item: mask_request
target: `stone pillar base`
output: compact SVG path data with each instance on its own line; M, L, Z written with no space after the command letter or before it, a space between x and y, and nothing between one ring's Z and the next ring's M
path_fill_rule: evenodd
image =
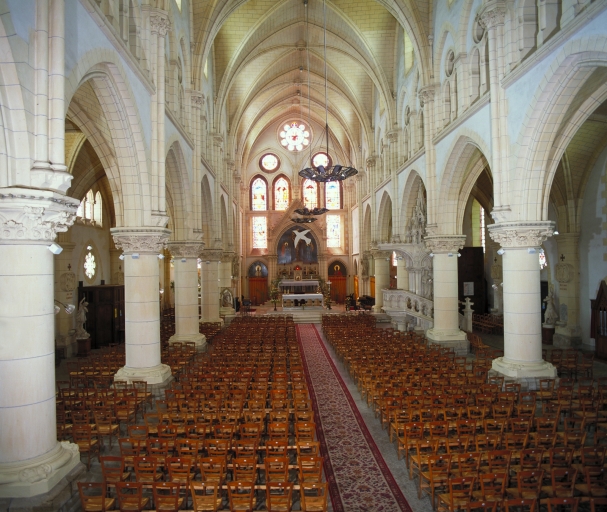
M57 444L55 448L42 456L24 461L13 463L0 464L0 498L28 498L38 495L48 493L66 476L81 463L78 445L64 441Z
M162 386L168 383L172 379L171 368L167 365L161 364L154 367L146 368L134 368L125 366L118 370L114 378L115 381L126 381L130 383L135 380L146 381L148 385Z
M505 360L502 356L493 360L491 373L494 372L503 376L509 381L515 381L527 385L527 390L537 390L539 386L539 380L545 378L557 378L557 369L551 363L544 361L536 363L529 363Z
M184 343L188 342L189 343L193 342L196 346L196 351L203 351L207 348L207 343L205 335L200 333L198 334L184 335L180 335L174 334L169 340L170 344L177 342Z
M426 330L426 336L428 340L429 344L436 344L445 347L452 348L457 356L466 356L469 352L469 342L466 333L460 330L454 331L441 331L433 329Z

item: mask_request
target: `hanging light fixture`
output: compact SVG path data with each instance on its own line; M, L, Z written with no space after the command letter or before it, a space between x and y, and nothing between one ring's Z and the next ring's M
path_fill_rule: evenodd
M321 182L342 181L357 174L358 170L351 166L344 166L339 164L331 165L331 159L327 158L327 166L320 164L316 166L312 160L311 145L310 148L310 166L299 171L299 175L304 178L317 182ZM327 157L329 157L329 137L328 114L328 89L326 39L326 0L323 1L324 40L323 38L324 57L325 91L325 128L326 150ZM310 74L309 59L309 46L308 48L308 88L309 110L310 113L310 89L309 78ZM304 0L304 4L307 8L307 0ZM309 45L309 34L306 42ZM306 28L307 26L307 18L306 20Z
M311 223L316 221L317 219L313 217L301 217L297 218L292 218L291 220L296 223Z
M318 207L311 209L305 207L303 208L293 210L298 214L304 216L309 216L313 215L315 216L324 214L330 210L326 208L318 208Z

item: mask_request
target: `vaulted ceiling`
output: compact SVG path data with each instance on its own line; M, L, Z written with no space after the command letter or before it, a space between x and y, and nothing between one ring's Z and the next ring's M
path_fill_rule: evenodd
M212 47L215 115L213 123L216 128L226 122L232 147L245 163L253 145L263 131L280 125L286 115L312 120L321 126L325 126L325 75L327 79L329 119L333 144L347 155L351 155L371 133L375 106L394 120L394 98L398 65L394 55L403 55L397 49L404 27L419 52L425 48L430 3L410 0L332 0L325 3L321 0L241 0L215 1L193 0L195 41L199 61L195 71L199 76ZM325 19L326 23L326 72L325 67Z

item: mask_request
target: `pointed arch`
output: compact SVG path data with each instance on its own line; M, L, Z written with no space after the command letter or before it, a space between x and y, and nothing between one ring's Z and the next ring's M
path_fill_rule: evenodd
M390 242L392 235L392 201L388 192L384 191L381 199L377 221L377 236L379 242Z
M185 159L179 141L174 141L166 154L165 165L167 199L170 193L172 200L172 220L173 224L171 236L173 240L186 240L188 237L188 217L190 209L190 197L187 191L189 189L188 174Z
M201 184L201 205L202 209L201 214L202 220L202 224L201 228L203 232L203 239L207 245L207 247L211 247L211 241L215 238L214 221L213 214L214 210L213 203L213 196L211 192L211 188L208 177L205 173L202 179Z

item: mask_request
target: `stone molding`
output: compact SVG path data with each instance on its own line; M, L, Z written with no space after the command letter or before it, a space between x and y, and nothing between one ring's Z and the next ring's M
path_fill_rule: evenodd
M0 195L0 243L9 243L22 242L26 243L39 242L53 242L58 233L67 231L74 223L79 201L54 192L39 190L28 190L16 189L5 189Z
M167 244L167 248L175 258L198 258L204 249L204 242L198 241L175 241Z
M144 228L139 229L119 228L112 228L110 231L113 237L116 247L120 249L125 253L157 254L162 252L170 235L170 230L160 228L156 229Z
M427 236L423 239L427 249L436 254L456 253L463 248L466 241L466 235L455 235L445 236L437 235L435 236Z
M222 250L214 249L206 249L204 250L203 250L200 256L202 260L219 262L222 258L223 252Z
M538 221L536 222L519 222L497 223L488 226L489 234L493 241L505 248L519 248L538 247L549 237L553 235L555 224L553 221Z
M489 3L485 8L480 14L479 19L479 23L486 29L492 28L499 25L503 25L505 21L505 17L507 12L506 6L501 2L495 2L493 3Z

